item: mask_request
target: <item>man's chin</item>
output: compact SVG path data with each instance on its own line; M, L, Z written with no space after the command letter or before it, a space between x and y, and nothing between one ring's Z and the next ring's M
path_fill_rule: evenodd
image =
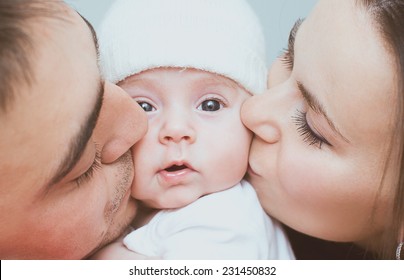
M131 197L129 197L127 202L125 206L121 209L120 210L121 213L117 213L117 215L110 225L109 230L105 236L106 243L109 243L113 241L122 235L128 228L135 217L137 212L137 204L135 200ZM122 204L121 207L123 206Z
M130 228L131 223L135 217L137 210L137 205L134 199L130 197L128 202L126 206L121 209L122 213L118 213L118 215L112 220L108 230L102 238L102 240L97 247L92 250L85 258L85 259L92 255L99 250L117 239L127 234L131 231Z

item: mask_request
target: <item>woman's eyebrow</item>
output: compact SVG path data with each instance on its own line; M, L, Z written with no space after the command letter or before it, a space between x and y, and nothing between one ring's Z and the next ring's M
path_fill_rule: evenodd
M330 126L333 131L342 138L345 142L349 143L350 141L344 136L342 134L331 119L326 112L326 111L322 105L316 97L309 91L307 89L302 83L298 81L297 83L299 89L303 96L303 97L308 104L311 109L315 112L322 115Z

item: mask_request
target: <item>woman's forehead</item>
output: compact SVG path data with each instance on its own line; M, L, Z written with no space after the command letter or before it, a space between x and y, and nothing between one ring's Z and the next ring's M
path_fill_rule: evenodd
M297 34L295 48L295 65L297 79L305 84L316 97L324 106L330 116L348 139L362 139L372 137L372 141L378 139L383 133L385 138L389 131L392 118L392 110L395 98L395 84L394 65L376 30L370 23L370 17L350 1L329 1L338 5L333 5L326 1L320 1L314 12L304 21Z

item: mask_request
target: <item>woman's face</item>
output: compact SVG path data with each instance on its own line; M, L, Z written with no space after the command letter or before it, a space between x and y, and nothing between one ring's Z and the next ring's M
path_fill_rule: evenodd
M289 45L289 53L283 61L278 60L270 71L269 84L270 89L263 95L251 97L243 106L242 118L246 126L256 134L251 147L249 179L255 188L265 211L287 225L303 233L330 240L364 242L378 237L389 218L393 192L391 188L394 170L390 167L380 188L392 135L396 92L393 62L390 56L366 12L349 0L320 0L313 12L300 26L296 25L292 33L297 32Z

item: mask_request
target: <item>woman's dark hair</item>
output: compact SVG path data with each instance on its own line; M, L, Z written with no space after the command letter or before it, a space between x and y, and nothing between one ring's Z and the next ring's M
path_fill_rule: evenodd
M383 238L382 246L379 251L377 257L383 259L394 259L398 242L403 241L404 217L404 115L404 0L357 0L358 4L369 14L380 37L384 42L392 58L396 68L397 92L397 98L395 122L394 127L394 134L392 138L390 151L392 151L393 144L398 147L398 154L393 154L390 152L390 159L394 162L398 162L398 166L388 166L385 168L397 168L399 173L397 177L396 186L383 186L386 187L392 187L395 193L394 200L392 207L392 219L387 225Z

